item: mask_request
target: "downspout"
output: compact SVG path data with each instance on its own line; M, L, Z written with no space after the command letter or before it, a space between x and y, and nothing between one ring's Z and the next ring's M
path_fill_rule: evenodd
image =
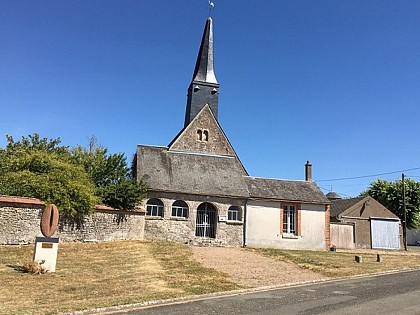
M245 199L244 206L244 214L243 237L243 247L247 247L247 224L248 220L247 215L248 214L247 209L248 199Z

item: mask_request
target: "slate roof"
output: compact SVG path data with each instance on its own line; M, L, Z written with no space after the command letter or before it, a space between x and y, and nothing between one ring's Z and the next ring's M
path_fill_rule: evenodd
M341 199L341 198L337 193L330 191L332 192L327 193L326 196L329 200L334 200Z
M182 151L172 151L165 147L159 147L139 145L137 149L137 178L142 179L146 182L150 190L157 191L162 191L211 196L281 200L323 204L329 204L330 202L314 182L271 179L243 176L242 166L236 157L219 155L204 154Z
M237 159L231 156L213 155L188 152L170 151L165 147L156 147L139 145L137 149L137 178L145 180L150 190L166 191L193 194L220 196L243 197L248 197L248 191Z
M355 198L343 199L337 200L333 200L331 205L330 212L330 216L332 217L336 217L366 197L357 197Z
M300 201L304 202L313 203L328 204L330 202L314 182L306 181L297 181L249 177L245 177L245 178L251 198L271 199L278 200Z

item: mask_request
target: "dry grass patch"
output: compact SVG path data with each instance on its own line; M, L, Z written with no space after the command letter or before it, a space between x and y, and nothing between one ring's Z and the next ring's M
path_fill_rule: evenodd
M236 285L228 281L226 275L202 267L192 260L192 254L189 248L178 244L162 242L150 242L120 241L118 242L60 244L56 272L42 275L36 275L17 272L12 266L25 264L31 260L33 252L33 246L0 246L0 253L0 314L52 314L92 308L134 303L189 295L197 293L204 293L235 289Z
M171 287L178 288L182 288L182 290L190 294L201 294L227 291L241 288L243 287L235 283L231 282L229 275L211 268L205 268L198 262L194 258L192 249L181 244L177 244L168 242L161 242L159 246L155 246L151 248L151 253L163 262L162 267L170 274L166 279Z
M391 252L381 253L383 262L376 262L377 255L374 251L366 252L336 252L314 251L283 250L267 249L249 249L263 255L283 261L294 263L303 268L308 269L329 277L339 277L366 274L395 270L405 270L409 269L420 268L420 255L407 253L395 252ZM362 256L364 262L360 263L355 262L355 255Z

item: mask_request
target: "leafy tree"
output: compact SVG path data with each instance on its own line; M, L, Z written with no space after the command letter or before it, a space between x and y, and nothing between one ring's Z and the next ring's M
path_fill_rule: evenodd
M122 153L114 154L109 154L107 149L97 143L96 137L91 137L88 149L78 146L71 151L74 162L83 165L83 166L94 182L97 188L95 193L101 200L103 204L122 210L131 210L146 196L146 186L141 182L137 182L132 175L131 170L127 165L126 157Z
M98 202L98 198L95 194L95 186L83 167L73 163L68 147L60 146L61 141L59 138L55 139L40 138L38 134L34 134L16 141L11 136L7 136L7 145L5 149L0 149L0 194L38 198L48 203L55 203L62 214L70 216L84 215L92 213L94 205Z
M107 149L97 144L96 139L92 137L88 149L78 146L72 149L61 145L60 138L54 139L40 138L38 134L33 134L16 141L11 136L7 136L7 144L5 149L0 149L0 194L39 198L48 203L55 203L63 215L74 216L89 214L93 213L94 205L100 202L111 207L127 210L134 209L141 199L145 197L146 187L142 182L137 183L131 174L131 170L127 167L127 163L124 154L109 154Z
M397 180L393 182L378 179L370 184L370 186L364 194L368 194L386 207L395 214L403 221L404 221L403 191L402 180ZM418 229L420 222L420 183L410 179L404 180L405 190L405 197L407 224L407 228L414 229Z
M125 210L133 210L138 203L145 197L146 193L146 187L141 183L137 183L134 179L126 178L122 178L118 182L109 184L102 187L99 191L103 203L114 208Z

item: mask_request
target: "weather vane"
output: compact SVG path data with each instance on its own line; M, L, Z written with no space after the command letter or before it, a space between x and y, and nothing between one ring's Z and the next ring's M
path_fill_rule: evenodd
M212 10L214 10L214 3L212 1L208 1L209 9L209 18L211 15Z

